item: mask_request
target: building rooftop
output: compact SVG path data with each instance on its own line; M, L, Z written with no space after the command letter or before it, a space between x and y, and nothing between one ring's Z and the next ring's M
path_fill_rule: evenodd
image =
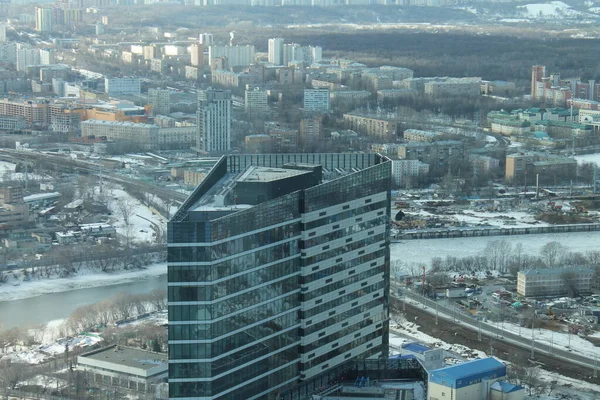
M147 127L149 128L154 127L158 129L158 126L149 124L137 123L130 122L126 121L110 121L90 119L82 122L80 124L99 125L118 126L141 127Z
M144 370L148 370L156 367L160 365L164 365L168 363L168 358L166 354L156 353L128 347L110 347L99 350L90 352L79 357L100 361L112 363L123 366L131 367Z
M490 387L491 390L494 390L499 391L503 393L510 393L522 390L524 390L525 389L521 386L515 385L503 381L500 381L493 383Z
M430 348L424 345L417 343L409 343L401 345L401 348L408 351L415 353L422 354L427 351L431 350Z
M503 363L492 357L482 359L477 359L472 361L435 370L430 372L430 381L439 384L456 388L467 386L475 381L481 381L481 379L492 379L504 376L506 375L506 368Z
M236 180L239 182L269 182L300 175L308 173L307 171L290 169L261 167L251 166Z
M566 272L570 272L570 271L582 273L594 273L593 269L585 267L561 267L557 268L548 268L532 269L521 271L518 273L525 276L550 275L560 275Z

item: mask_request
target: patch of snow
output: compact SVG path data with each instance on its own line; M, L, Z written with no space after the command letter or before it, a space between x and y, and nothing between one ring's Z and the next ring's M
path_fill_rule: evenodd
M558 18L573 17L583 14L573 9L568 5L561 1L552 1L548 3L541 3L529 4L517 7L525 17L537 19Z
M578 164L589 163L593 163L599 166L600 166L600 153L593 153L595 154L591 154L581 155L575 156L575 160L577 160ZM600 6L599 9L600 11Z

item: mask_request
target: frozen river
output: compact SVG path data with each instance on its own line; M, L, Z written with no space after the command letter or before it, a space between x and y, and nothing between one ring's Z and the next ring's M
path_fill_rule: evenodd
M584 253L589 250L600 250L600 232L581 232L577 233L544 234L534 235L496 236L464 238L407 240L391 244L391 255L392 261L399 260L409 265L414 264L429 266L432 258L437 257L445 258L446 256L463 257L481 254L489 242L504 240L515 246L519 243L522 244L524 254L537 255L542 247L549 242L556 241L567 247L572 252L580 252Z
M432 257L443 257L449 256L460 257L479 254L484 251L487 244L492 241L505 240L514 245L522 243L525 254L537 254L546 243L553 241L557 241L566 246L572 251L583 252L590 250L600 250L600 232L505 236L444 239L410 240L392 244L391 249L392 260L400 260L409 265L413 264L429 266ZM0 326L5 327L35 325L66 317L79 306L102 301L114 296L119 293L125 291L129 293L145 293L157 288L166 288L166 275L152 276L132 282L51 293L18 300L0 301Z

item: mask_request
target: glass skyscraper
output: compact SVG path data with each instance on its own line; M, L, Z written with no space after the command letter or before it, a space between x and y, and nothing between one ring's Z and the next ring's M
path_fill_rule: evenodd
M273 399L299 381L316 376L350 359L387 356L389 272L389 235L391 160L376 154L279 154L275 155L235 155L222 157L168 224L169 384L171 399Z

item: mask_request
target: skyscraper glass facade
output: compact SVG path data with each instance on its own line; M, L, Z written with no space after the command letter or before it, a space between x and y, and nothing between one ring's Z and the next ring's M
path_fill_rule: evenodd
M309 155L262 155L261 162L243 155L223 157L168 224L169 372L170 399L272 399L299 380L310 378L349 359L374 357L387 354L387 322L389 271L388 223L390 212L390 193L391 161L373 154L318 155L324 166L337 158L351 172L309 188L292 192L255 205L237 205L234 186L241 173L250 165L277 167L289 162L307 161ZM212 197L225 200L217 206Z

